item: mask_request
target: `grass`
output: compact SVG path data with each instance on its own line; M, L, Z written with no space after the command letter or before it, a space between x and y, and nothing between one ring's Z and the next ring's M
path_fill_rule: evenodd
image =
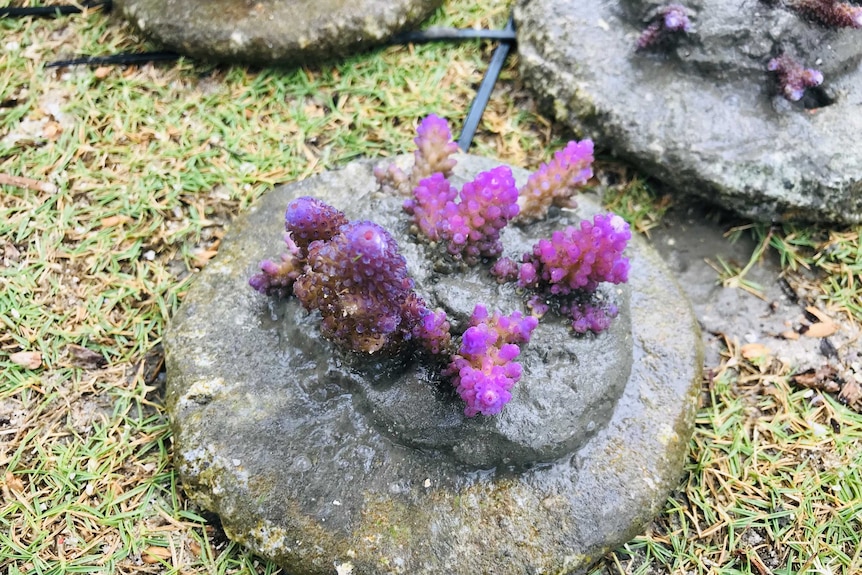
M186 61L140 67L49 69L44 64L58 58L152 48L119 22L92 11L60 19L0 20L0 173L27 179L28 185L0 185L0 552L0 570L11 574L112 573L276 573L278 568L227 541L213 518L185 501L171 462L171 435L162 406L161 337L192 278L215 254L232 218L276 184L301 179L359 157L402 153L410 148L416 119L434 111L460 126L494 46L481 43L386 48L330 66L259 70ZM728 334L722 363L710 366L684 479L656 521L639 537L600 561L593 574L718 573L854 573L862 571L859 536L862 499L861 417L820 391L795 387L791 367L770 358L745 358L736 342L743 334ZM755 234L764 252L777 253L789 273L806 272L809 299L855 322L862 321L859 230L754 225L736 229L736 234ZM542 116L520 82L516 59L509 60L471 150L533 169L563 145L569 134ZM606 201L647 235L669 204L627 168L602 163ZM436 25L503 27L509 3L453 0L432 19ZM727 270L726 278L744 280L744 266Z

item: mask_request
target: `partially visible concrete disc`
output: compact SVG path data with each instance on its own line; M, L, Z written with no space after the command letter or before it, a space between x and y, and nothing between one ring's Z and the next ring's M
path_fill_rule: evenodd
M382 44L395 34L413 27L427 17L441 4L441 0L115 0L115 9L146 36L182 54L201 59L244 63L300 65L348 55Z
M791 10L792 2L763 2L748 0L687 0L684 4L693 21L692 32L668 38L666 44L637 52L636 42L653 14L663 4L656 0L520 0L515 9L520 67L526 81L557 119L681 193L694 195L762 222L796 220L848 223L862 223L862 30L837 29L817 24ZM793 104L777 94L776 78L766 68L772 57L784 52L824 74L823 85L808 91L802 100Z
M218 514L227 534L295 575L332 574L336 566L362 574L452 575L548 573L580 573L609 550L630 540L662 507L669 492L678 485L692 429L702 367L701 336L687 300L654 251L637 237L627 249L632 265L628 287L608 294L622 300L615 327L597 336L576 337L563 319L545 316L518 358L525 371L501 415L464 419L463 404L437 369L412 357L393 363L373 362L360 368L320 336L317 315L304 312L293 299L278 302L254 292L247 284L261 259L274 257L283 249L284 207L295 197L313 195L345 211L350 219L373 219L394 233L428 307L444 306L455 321L480 300L507 313L524 304L523 294L495 282L483 267L464 273L464 282L445 282L431 272L426 247L411 239L399 199L379 193L370 162L355 162L345 168L273 190L233 223L218 254L191 286L166 338L169 412L173 428L175 460L187 494L201 506ZM503 234L507 256L523 251L531 234L548 234L541 223ZM458 155L456 185L495 165L487 159ZM553 225L566 225L600 209L588 197L581 197L577 215L559 212ZM515 169L516 179L522 184L528 174Z

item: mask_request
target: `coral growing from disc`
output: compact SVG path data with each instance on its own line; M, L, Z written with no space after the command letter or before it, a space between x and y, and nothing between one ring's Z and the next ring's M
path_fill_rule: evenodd
M617 309L593 296L600 282L626 282L629 264L622 254L631 235L627 223L609 213L553 233L550 238L541 240L518 262L503 257L502 230L525 208L524 225L547 215L552 207L573 207L572 192L592 176L593 144L588 140L573 142L531 176L519 193L511 170L505 165L483 172L457 190L447 179L451 169L451 134L444 120L434 116L420 123L414 169L409 175L393 167L374 170L384 188L409 186L410 197L403 202L403 209L412 216L413 231L423 238L422 249L436 251L467 266L490 264L490 273L533 294L527 303L531 315L518 311L489 313L484 304L477 303L467 325L454 330L444 310L432 310L414 290L414 281L391 233L372 221L350 221L341 211L313 197L297 198L288 205L285 215L287 253L279 261L265 260L249 282L254 289L271 296L294 295L306 310L320 314L322 335L348 350L365 354L398 353L422 349L449 379L465 403L465 416L496 415L511 398L511 390L522 374L522 366L515 361L536 327L540 317L552 308L570 317L575 333L606 330Z
M520 353L519 344L526 344L538 323L536 318L524 315L517 311L505 316L497 312L490 315L484 305L476 305L470 319L470 327L464 332L459 349L444 373L451 376L457 392L466 403L465 414L469 418L478 414L487 415L496 415L511 398L511 390L522 374L521 365L514 361Z
M823 76L820 71L810 68L806 68L785 53L770 60L767 65L768 70L775 73L781 94L789 101L799 101L803 96L806 89L820 85L823 81Z
M643 50L658 45L679 34L692 31L692 25L686 8L679 4L669 4L658 9L647 28L642 32L637 41L636 46L637 50Z

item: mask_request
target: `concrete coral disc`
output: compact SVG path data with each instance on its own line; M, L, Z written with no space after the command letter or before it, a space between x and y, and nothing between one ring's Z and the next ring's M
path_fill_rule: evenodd
M352 220L373 217L397 237L423 297L448 309L457 324L460 313L479 299L490 298L492 307L523 305L522 295L497 286L483 268L469 272L463 284L438 279L423 246L411 241L399 199L380 194L369 161L359 163L272 191L235 221L216 258L193 283L167 334L168 408L174 431L176 464L188 495L201 506L218 514L228 535L295 574L331 573L337 565L365 574L580 573L605 552L633 537L662 506L669 491L678 484L692 428L702 365L701 339L693 314L681 291L654 252L637 238L629 247L632 269L617 328L596 337L574 337L563 323L544 318L546 336L531 341L521 353L526 373L515 389L513 400L498 417L464 420L457 396L413 357L365 362L341 354L319 336L314 318L290 302L272 302L246 285L259 260L279 253L285 207L294 196L313 195L344 210ZM456 185L493 166L488 159L458 155ZM580 387L570 375L595 363L590 407L577 411ZM582 197L578 216L599 210L589 198ZM560 428L570 413L569 425L580 430L575 441ZM515 235L503 237L507 250L523 248ZM557 356L567 358L558 369L542 369ZM560 212L557 224L581 217ZM528 174L515 169L516 180L523 184Z
M681 193L694 195L760 221L798 220L849 223L862 223L862 115L858 112L862 99L862 44L859 30L831 28L816 24L792 10L794 3L766 3L743 0L696 0L683 3L694 24L690 32L667 38L668 44L638 51L636 41L661 3L646 0L520 0L515 7L519 60L524 78L557 119ZM795 104L780 97L774 74L767 70L770 59L787 50L806 67L818 68L825 78L823 85L809 91Z
M114 4L118 12L146 36L182 54L206 60L267 64L300 65L322 60L348 56L383 43L397 33L411 28L427 17L441 4L441 0L363 0L355 1L333 0L116 0Z

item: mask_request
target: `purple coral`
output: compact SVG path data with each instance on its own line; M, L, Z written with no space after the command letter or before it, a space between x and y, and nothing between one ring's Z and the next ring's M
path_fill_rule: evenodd
M452 139L450 128L446 120L436 115L432 114L422 120L417 128L417 137L413 139L418 148L414 152L414 164L409 175L393 164L375 167L374 174L381 183L399 192L403 195L409 195L419 182L437 173L441 173L445 177L450 176L457 161L451 156L458 151L458 146Z
M518 192L510 169L504 165L480 174L471 182L466 183L460 192L456 192L439 173L422 181L414 190L413 199L404 201L404 210L413 215L417 227L432 241L441 240L445 242L447 251L470 265L477 263L482 257L497 257L503 251L499 233L511 219L518 215Z
M786 54L782 54L768 61L767 67L769 71L775 72L782 95L790 101L797 101L801 99L807 88L818 86L823 82L823 76L820 71L810 68L805 68L794 59Z
M413 216L414 221L422 233L431 241L436 241L440 240L439 228L445 219L447 205L454 202L458 195L458 191L449 182L442 173L437 173L420 181L413 191L413 198L406 200L403 205L404 210Z
M599 284L605 282L617 284L627 281L630 267L628 259L622 255L631 236L629 225L619 216L613 214L595 215L592 222L585 220L577 227L570 226L561 231L555 231L549 239L542 239L534 245L532 252L524 255L520 264L508 258L501 258L490 270L501 281L517 281L519 286L536 292L527 303L534 314L540 316L547 312L549 299L558 302L560 313L572 317L574 330L579 333L589 330L597 333L607 328L617 309L612 306L601 307L589 301Z
M518 192L510 169L503 165L489 171L481 173L471 182L465 184L459 194L460 202L456 205L447 203L446 216L440 227L440 236L448 242L447 250L454 255L459 255L468 263L475 263L482 257L497 257L502 251L500 232L512 218L519 214Z
M516 311L509 315L497 313L490 315L484 306L477 304L470 319L470 327L463 333L458 355L454 355L452 361L444 373L452 376L456 391L466 404L464 413L468 418L479 414L496 415L511 398L511 390L522 374L522 366L514 361L521 352L517 344L528 342L538 322L533 316L525 316Z
M311 242L318 240L330 240L338 231L340 227L348 222L346 216L339 210L315 198L306 196L298 198L290 202L285 213L285 227L294 243L304 254Z
M449 323L446 314L441 310L433 311L425 309L419 312L420 318L413 330L413 334L422 344L426 351L434 355L443 355L449 353L452 342Z
M553 160L543 165L531 175L525 185L519 192L520 219L530 221L544 218L551 205L562 207L575 207L571 197L575 187L585 184L592 176L591 165L594 159L593 141L587 139L580 142L572 141L567 144L566 148L555 153Z
M261 272L249 278L249 285L257 291L266 295L283 297L289 293L295 281L301 273L305 262L292 253L282 255L280 263L269 260L265 260L260 263Z
M418 148L414 153L415 160L413 170L415 180L420 180L435 173L443 173L446 177L450 176L457 161L450 156L458 151L458 146L452 139L451 130L446 120L436 115L432 114L422 120L417 128L417 137L413 139Z
M520 287L539 288L554 295L567 295L576 290L592 292L600 282L622 283L628 280L629 262L622 254L631 236L629 225L619 216L613 214L595 215L592 222L585 220L578 227L568 226L564 230L554 232L550 238L540 240L533 248L532 254L526 254L520 267L518 280Z
M396 242L385 229L371 222L359 221L343 225L331 240L314 242L309 247L305 272L294 283L294 294L308 311L319 310L322 316L322 332L324 336L350 349L369 353L373 353L404 339L405 333L412 333L413 323L420 318L404 318L405 305L411 302L414 284L407 271L406 262L399 252Z
M260 264L262 272L249 279L250 286L266 295L286 296L291 290L306 310L318 310L323 318L321 330L324 336L354 351L374 353L383 349L397 347L401 342L415 338L432 353L447 353L451 345L448 322L444 312L431 312L413 290L413 281L408 274L405 261L391 235L378 225L367 221L349 222L342 212L311 196L294 199L288 206L285 217L287 233L285 237L289 253L281 256L281 263L266 260Z
M659 44L674 35L681 33L687 33L691 31L692 25L685 7L679 4L670 4L660 8L657 12L648 26L639 37L636 44L637 50L642 50Z
M340 227L347 223L347 219L342 212L313 197L301 197L290 202L285 213L285 225L286 233L284 239L288 249L288 253L281 255L281 263L266 259L260 263L261 272L250 278L249 283L254 289L266 295L279 296L283 297L289 293L296 279L302 274L308 247L311 242L317 240L329 240L335 235Z
M581 334L591 331L595 333L599 333L607 329L610 325L611 320L617 316L619 311L615 305L611 304L602 304L597 302L589 301L573 301L561 306L560 311L561 314L568 316L572 319L572 327L575 332Z
M837 27L862 28L862 7L834 0L798 0L790 4L794 9L802 14L827 26Z

